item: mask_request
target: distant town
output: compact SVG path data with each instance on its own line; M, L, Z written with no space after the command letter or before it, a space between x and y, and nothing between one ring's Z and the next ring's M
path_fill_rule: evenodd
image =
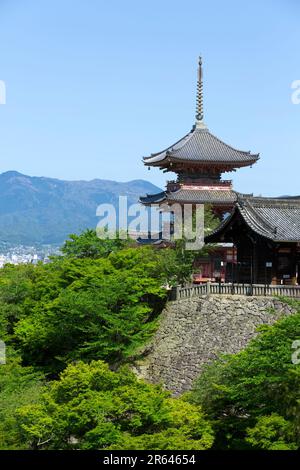
M20 264L37 264L40 262L46 264L50 262L50 256L61 254L58 246L52 245L29 246L23 245L16 245L0 244L0 268L2 268L7 264L19 265Z

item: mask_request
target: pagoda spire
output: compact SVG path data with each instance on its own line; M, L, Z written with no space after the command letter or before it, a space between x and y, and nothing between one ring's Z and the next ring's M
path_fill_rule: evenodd
M198 67L197 89L196 106L196 125L200 125L201 128L204 124L203 119L204 115L203 108L203 75L202 64L202 60L201 56L199 56Z

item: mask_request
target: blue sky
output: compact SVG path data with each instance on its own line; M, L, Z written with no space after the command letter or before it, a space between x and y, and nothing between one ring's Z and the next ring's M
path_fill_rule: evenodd
M291 104L292 82L300 79L300 8L298 0L270 0L246 2L232 0L222 1L151 1L51 0L0 0L0 79L5 81L7 90L6 105L0 105L0 171L17 170L26 174L71 179L89 179L100 178L124 181L143 178L163 187L166 179L173 179L155 168L148 172L141 162L142 156L158 151L173 143L189 131L194 122L197 56L202 53L204 65L204 91L205 121L212 132L232 146L261 153L261 160L251 169L242 169L232 174L236 190L266 195L299 194L300 146L300 105Z

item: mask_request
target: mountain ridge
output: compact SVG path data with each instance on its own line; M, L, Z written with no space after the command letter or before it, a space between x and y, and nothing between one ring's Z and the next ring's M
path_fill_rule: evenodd
M126 182L120 182L97 178L89 181L83 180L64 180L42 176L29 176L17 171L11 170L0 174L0 242L29 245L33 244L61 244L70 233L77 233L87 228L95 228L99 219L96 215L96 209L99 204L110 203L117 207L118 197L123 195L128 197L128 204L137 203L139 196L149 193L162 191L158 187L145 180L134 180Z

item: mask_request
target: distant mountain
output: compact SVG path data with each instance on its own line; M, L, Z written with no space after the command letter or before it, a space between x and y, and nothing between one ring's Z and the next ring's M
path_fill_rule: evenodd
M0 242L4 243L29 245L36 244L61 244L70 233L78 233L87 228L95 228L99 220L96 216L96 209L99 204L106 203L117 203L119 195L126 195L130 204L138 202L139 196L160 191L160 189L145 180L135 180L124 183L106 180L96 179L89 181L67 181L44 177L32 177L13 171L0 174Z

